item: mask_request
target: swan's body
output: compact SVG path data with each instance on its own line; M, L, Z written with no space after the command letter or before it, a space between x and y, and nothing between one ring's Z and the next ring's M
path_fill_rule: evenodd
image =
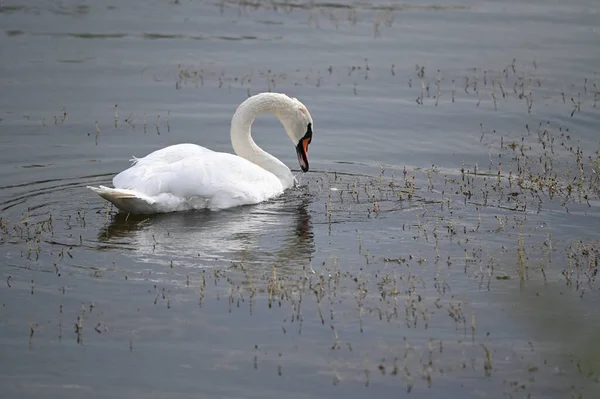
M288 135L296 146L299 161L303 171L308 171L307 149L312 137L312 119L306 107L298 100L279 93L262 93L249 98L238 107L231 121L231 142L237 155L213 151L194 144L179 144L160 149L142 158L134 159L131 167L113 178L114 189L102 186L88 187L123 211L136 214L156 213L208 208L212 210L224 209L242 205L259 203L282 194L287 189L294 186L296 180L289 168L279 160L258 147L251 137L251 125L258 114L271 111L280 119Z

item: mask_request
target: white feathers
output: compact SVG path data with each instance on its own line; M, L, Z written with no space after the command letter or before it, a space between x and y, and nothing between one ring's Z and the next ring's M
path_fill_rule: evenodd
M232 120L231 135L239 156L227 153L216 152L194 144L178 144L155 151L143 158L133 157L131 167L115 176L113 180L114 188L102 187L88 187L103 198L109 201L123 211L131 213L155 213L207 208L213 210L223 209L246 204L255 204L269 199L281 194L284 190L293 186L295 180L289 168L274 157L261 149L255 144L250 135L250 126L259 112L273 112L281 119L286 117L278 115L309 115L302 117L310 118L310 114L285 112L288 108L297 107L298 101L277 93L264 93L246 100L238 109ZM288 132L289 138L302 137L302 132ZM306 122L293 120L296 125L301 126Z

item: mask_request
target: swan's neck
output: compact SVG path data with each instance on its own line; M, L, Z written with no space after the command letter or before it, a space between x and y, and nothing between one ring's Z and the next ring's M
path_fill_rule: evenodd
M285 95L276 93L263 93L249 98L242 103L237 109L232 119L230 132L232 145L236 154L252 162L275 175L281 182L285 189L294 186L295 179L289 168L278 159L260 148L253 140L251 134L251 126L258 114L268 112L274 113L280 119L287 111L293 107L293 100Z

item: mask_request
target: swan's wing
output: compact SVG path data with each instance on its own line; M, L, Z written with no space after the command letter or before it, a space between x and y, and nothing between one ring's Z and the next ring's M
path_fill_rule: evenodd
M207 200L212 208L224 208L236 205L256 203L281 193L283 189L281 182L273 174L242 158L232 154L215 152L207 150L198 152L191 156L179 156L168 153L161 156L150 154L152 158L145 157L141 159L130 168L122 172L112 180L116 188L132 190L150 197L172 196L183 200L199 198Z
M177 144L160 149L153 152L142 158L133 158L133 164L142 163L150 163L157 164L161 163L166 164L172 163L183 159L197 156L201 156L206 153L212 153L213 151L204 147L193 144Z
M146 180L150 179L155 172L162 172L166 175L173 165L180 161L188 159L202 158L205 154L210 154L215 152L203 147L193 144L177 144L160 149L153 152L142 158L133 158L131 167L120 173L113 178L113 184L115 188L132 189L136 187L143 188ZM156 192L152 189L148 190L141 189L137 191L143 192L145 191L152 192Z

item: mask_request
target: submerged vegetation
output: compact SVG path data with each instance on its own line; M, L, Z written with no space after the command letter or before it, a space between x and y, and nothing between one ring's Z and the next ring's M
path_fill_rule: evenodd
M267 398L291 393L294 382L314 397L346 394L342 389L385 388L387 392L427 395L534 397L554 392L561 397L597 397L600 374L597 273L600 259L600 143L591 135L598 121L598 73L570 73L564 81L533 54L527 59L510 56L500 65L424 64L415 54L333 57L299 65L280 60L271 67L249 67L242 61L218 63L198 50L216 43L236 46L284 41L277 28L327 31L364 28L381 46L406 13L466 13L472 8L458 5L430 5L228 0L211 3L209 9L229 22L250 18L249 31L191 32L147 29L82 32L66 29L48 33L6 28L7 42L39 37L72 43L166 45L190 45L191 56L148 64L133 61L121 81L116 70L114 80L100 81L111 88L85 98L101 98L90 115L65 95L47 111L5 112L0 120L1 131L25 127L23 138L37 129L50 138L49 155L9 162L26 180L14 179L0 186L0 305L1 343L11 368L25 352L27 361L8 378L22 378L8 394L26 386L34 392L89 388L56 375L30 383L51 358L61 368L64 353L72 355L65 367L90 365L89 387L111 385L95 375L96 361L110 371L117 362L157 365L147 379L167 378L173 392L203 380L226 386L239 376L243 390L284 380L284 388L255 392ZM137 217L122 214L84 191L91 181L106 185L118 169L112 152L126 141L137 152L190 137L188 126L198 127L197 101L220 118L217 101L232 103L261 91L278 91L311 97L320 106L313 115L323 133L315 131L313 170L299 177L301 185L271 202L232 210ZM41 5L0 5L0 14L25 13L80 18L95 12L97 6ZM83 52L56 55L57 64L71 73L95 66L102 56ZM73 139L86 161L54 164L52 148ZM353 147L339 157L331 148L332 136L359 126L361 136L347 136ZM379 158L365 155L376 137L393 155ZM143 96L156 96L156 104L118 94L128 84ZM196 2L173 1L155 6L162 22L165 8L194 7ZM416 137L425 131L446 131L445 121L454 118L452 141L437 132L429 137ZM416 133L401 125L407 120L425 126ZM101 353L110 358L84 362L80 358ZM113 396L123 397L121 374ZM139 381L132 378L132 397L139 393ZM112 17L124 5L105 9ZM333 126L348 115L345 126Z
M600 189L598 176L599 152L581 149L567 128L547 122L515 132L481 131L472 139L490 154L488 165L463 163L459 171L435 164L425 169L383 164L375 175L322 171L310 174L303 187L275 201L275 205L292 211L296 220L292 235L295 245L288 251L255 255L250 247L220 258L161 252L162 245L177 248L177 243L159 227L166 216L137 217L116 214L111 208L87 208L83 201L73 212L49 213L27 209L20 217L0 219L0 241L13 260L5 269L6 295L17 290L27 290L31 296L56 284L39 277L49 272L61 278L57 282L62 296L68 296L72 278L116 279L148 288L147 305L189 309L194 304L201 315L208 303L231 314L273 312L268 325L276 326L284 337L329 330L331 339L323 353L322 341L300 340L305 356L291 360L284 340L277 346L275 358L262 341L235 360L258 370L275 361L278 375L323 361L328 364L322 371L335 385L350 381L390 383L388 379L400 379L409 393L420 384L431 386L451 376L481 375L493 379L498 372L506 393L536 392L536 381L546 384L559 367L563 375L580 375L584 381L597 381L598 358L591 359L575 344L572 349L577 361L568 366L559 358L548 359L552 352L538 351L531 342L508 347L494 340L494 331L482 331L478 323L492 307L507 306L486 302L484 307L472 299L477 293L519 286L528 293L528 285L561 283L561 292L569 298L562 306L576 306L573 301L596 287L600 242L593 228L567 240L560 224L554 225L549 216L555 213L597 218ZM115 334L131 352L145 336L144 327L136 326L136 315L127 321L95 316L91 310L103 308L90 297L78 306L60 307L58 327L48 327L36 319L29 326L29 346L32 351L42 332L64 339L70 335L81 345L94 340L94 335ZM156 255L155 264L136 270L120 262L79 264L79 255L90 251L145 252ZM146 231L152 240L132 246L120 243ZM371 336L375 328L381 343L374 347L358 336ZM553 290L538 288L536 295L553 298ZM330 243L310 249L315 236ZM497 358L514 357L509 369ZM113 123L118 127L118 112L115 106ZM62 324L74 325L72 334ZM225 220L237 214L223 213ZM89 234L99 227L97 237Z

